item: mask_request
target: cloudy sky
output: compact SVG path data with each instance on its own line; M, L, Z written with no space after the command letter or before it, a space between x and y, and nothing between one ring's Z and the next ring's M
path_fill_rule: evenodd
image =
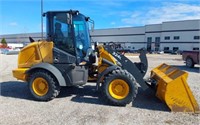
M128 27L135 26L143 26L147 24L155 24L167 21L183 20L200 19L200 0L43 0L44 8L44 12L51 10L64 10L75 9L86 15L91 17L95 22L95 29L110 28ZM0 34L30 33L35 32L41 32L41 19L40 15L41 13L40 6L41 0L0 0ZM43 23L45 24L45 18ZM45 25L44 29L45 31Z

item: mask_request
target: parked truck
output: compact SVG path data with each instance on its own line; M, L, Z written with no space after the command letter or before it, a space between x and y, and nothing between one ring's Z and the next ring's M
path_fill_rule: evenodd
M186 64L186 66L191 68L194 67L195 64L200 64L199 61L200 63L199 59L200 53L199 55L200 51L183 51L182 56L182 57Z

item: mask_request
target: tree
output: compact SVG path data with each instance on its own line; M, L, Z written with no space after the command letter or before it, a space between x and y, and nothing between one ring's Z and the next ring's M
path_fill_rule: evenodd
M5 48L7 47L7 43L4 37L1 41L2 47Z

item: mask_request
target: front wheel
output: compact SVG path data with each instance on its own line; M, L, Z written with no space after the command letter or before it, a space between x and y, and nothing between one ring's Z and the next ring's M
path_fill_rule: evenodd
M51 100L56 97L59 93L60 91L60 87L57 82L57 81L53 75L46 71L42 70L37 70L39 71L33 72L34 73L30 74L29 85L29 89L31 93L36 100L43 101L47 101Z
M125 70L114 70L114 71L106 76L103 83L102 84L102 91L104 99L110 104L113 105L120 106L124 106L127 104L128 104L133 101L137 94L138 86L137 88L136 82L134 78L130 73Z

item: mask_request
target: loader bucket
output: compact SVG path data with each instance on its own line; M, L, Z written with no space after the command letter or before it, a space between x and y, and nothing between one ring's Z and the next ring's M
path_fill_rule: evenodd
M190 112L199 113L199 107L186 81L188 76L188 73L180 70L174 67L170 66L166 64L161 64L161 65L155 68L151 71L151 80L155 81L156 85L156 96L162 101L164 101L171 110L171 111L178 112Z

